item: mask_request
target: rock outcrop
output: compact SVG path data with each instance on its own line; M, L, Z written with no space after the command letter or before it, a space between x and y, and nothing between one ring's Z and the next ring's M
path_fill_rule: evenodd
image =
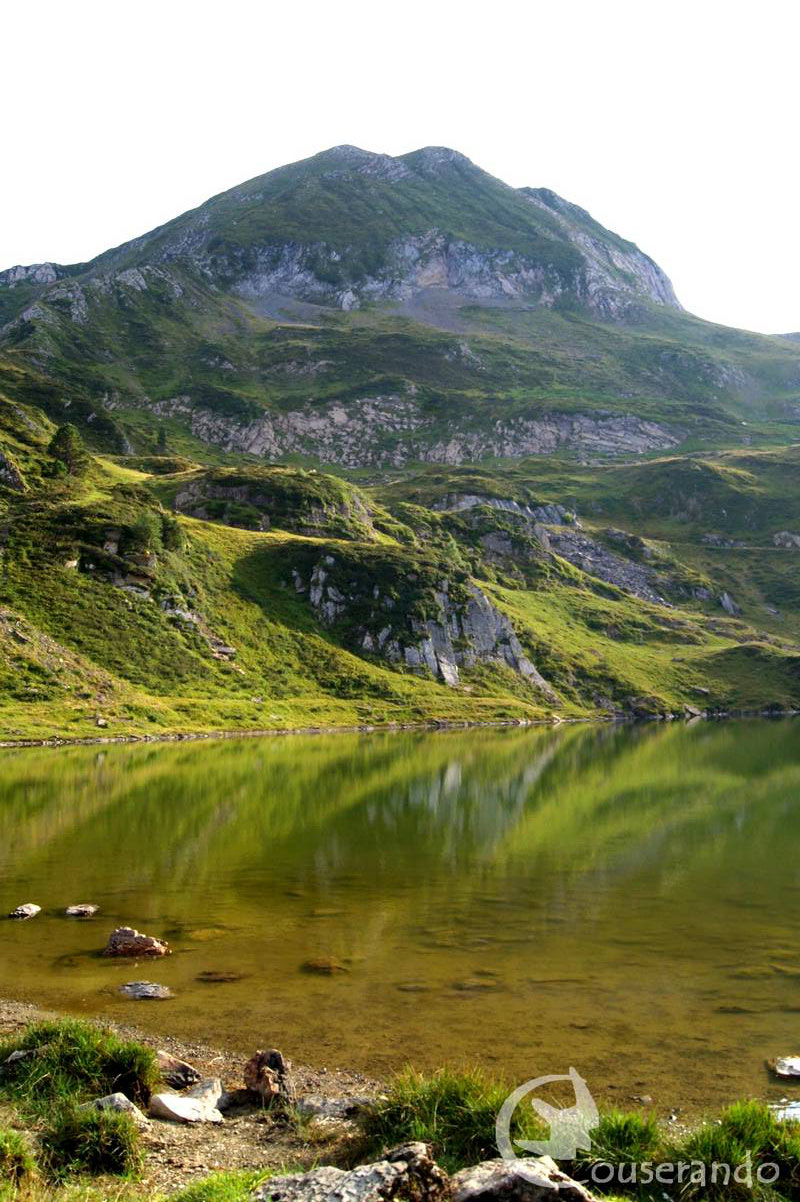
M414 1143L388 1152L384 1159L348 1170L327 1166L302 1174L271 1178L251 1195L253 1202L388 1202L396 1198L415 1198L431 1202L446 1196L448 1185L447 1174L431 1159L429 1150L424 1143Z
M16 492L24 491L25 487L24 480L20 471L13 459L8 453L0 450L0 486Z
M390 581L382 586L374 576L354 580L348 561L327 554L316 564L307 579L296 568L293 572L294 589L306 595L324 625L346 624L355 649L420 672L429 673L452 686L459 685L460 670L482 664L497 664L511 669L550 700L555 700L555 693L526 654L510 619L499 611L477 585L469 581L455 586L448 580L406 571L407 600L395 597Z
M561 529L548 531L546 538L547 544L552 551L589 574L615 586L643 600L663 606L669 605L662 592L663 583L652 568L615 554L584 533Z
M157 415L184 418L195 437L231 452L246 452L272 461L291 454L309 455L326 463L355 468L382 465L401 466L413 460L456 465L492 457L515 458L572 450L587 454L607 456L635 455L676 446L684 436L681 429L628 414L572 414L548 413L536 418L513 417L480 427L467 416L443 439L437 415L431 415L411 396L394 393L355 398L346 405L335 401L284 412L268 411L250 420L214 412L187 393L152 405Z
M434 1202L448 1197L453 1202L550 1202L596 1202L595 1196L582 1185L561 1171L550 1157L531 1158L521 1161L492 1160L460 1171L451 1178L432 1160L429 1147L422 1143L413 1143L386 1153L383 1159L348 1170L327 1166L306 1173L271 1178L251 1195L251 1202L390 1202L394 1199L409 1198L422 1202Z

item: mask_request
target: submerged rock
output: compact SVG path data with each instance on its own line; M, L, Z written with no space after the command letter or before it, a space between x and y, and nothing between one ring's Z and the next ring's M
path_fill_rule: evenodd
M120 992L135 1000L166 1000L173 997L172 991L166 986L151 982L139 981L123 984L120 988Z
M12 919L23 920L29 919L37 915L41 912L41 907L33 903L24 903L8 914L8 917Z
M97 905L86 903L80 903L66 907L65 914L70 917L85 918L91 917L97 913L99 909Z
M321 958L305 961L302 966L304 972L321 975L334 975L349 972L349 968L332 958Z
M345 1199L349 1202L384 1202L397 1197L423 1198L431 1201L445 1196L447 1189L447 1175L430 1157L428 1146L422 1143L414 1143L389 1152L382 1160L347 1170L327 1166L302 1174L272 1178L251 1195L252 1202L338 1202Z
M171 954L171 950L167 942L154 937L143 934L130 927L122 927L116 929L110 936L103 954L109 956L124 956L131 957L154 956L163 956Z

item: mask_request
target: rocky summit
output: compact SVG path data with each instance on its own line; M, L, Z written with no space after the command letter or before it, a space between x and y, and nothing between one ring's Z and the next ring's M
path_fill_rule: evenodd
M800 698L798 434L800 430L800 341L719 327L683 311L666 273L640 249L545 187L510 188L452 149L432 146L397 157L341 146L246 182L86 264L14 266L0 273L0 706L7 739L376 725L387 722L526 721L554 716L651 716L797 708Z

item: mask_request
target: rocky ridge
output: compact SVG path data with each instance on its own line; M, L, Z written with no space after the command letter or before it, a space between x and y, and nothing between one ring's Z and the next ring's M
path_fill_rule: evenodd
M539 418L515 417L495 420L488 428L454 430L443 435L437 424L412 397L393 394L355 399L346 406L337 401L279 414L267 413L246 422L196 405L188 394L153 403L152 409L161 417L184 417L196 438L230 452L248 453L272 461L294 454L313 456L324 463L353 468L368 466L399 466L415 461L457 465L490 457L518 458L567 451L606 456L634 455L674 447L682 440L681 430L626 414L547 414Z

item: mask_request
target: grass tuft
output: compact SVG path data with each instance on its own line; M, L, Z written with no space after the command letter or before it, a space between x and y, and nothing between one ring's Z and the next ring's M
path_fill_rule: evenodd
M143 1160L138 1131L128 1115L116 1111L64 1107L56 1115L41 1135L42 1158L47 1174L55 1180L82 1173L95 1174L131 1175L140 1170Z
M35 1164L29 1148L23 1137L16 1131L0 1128L0 1184L16 1188L21 1185L23 1181L33 1176L35 1172Z
M139 1043L122 1041L110 1031L79 1020L65 1019L33 1024L16 1040L0 1045L0 1063L14 1052L28 1053L4 1069L0 1077L0 1094L13 1099L22 1110L34 1115L49 1114L53 1104L66 1104L89 1100L118 1091L140 1104L146 1104L158 1078L154 1053Z
M478 1071L459 1073L445 1068L427 1077L409 1069L395 1077L386 1098L365 1112L361 1120L368 1154L378 1155L383 1150L411 1140L422 1140L432 1145L434 1156L449 1172L497 1156L495 1127L498 1113L509 1092L506 1086L491 1081ZM518 1127L512 1134L529 1138L546 1138L546 1129L531 1114L520 1120L518 1111Z

